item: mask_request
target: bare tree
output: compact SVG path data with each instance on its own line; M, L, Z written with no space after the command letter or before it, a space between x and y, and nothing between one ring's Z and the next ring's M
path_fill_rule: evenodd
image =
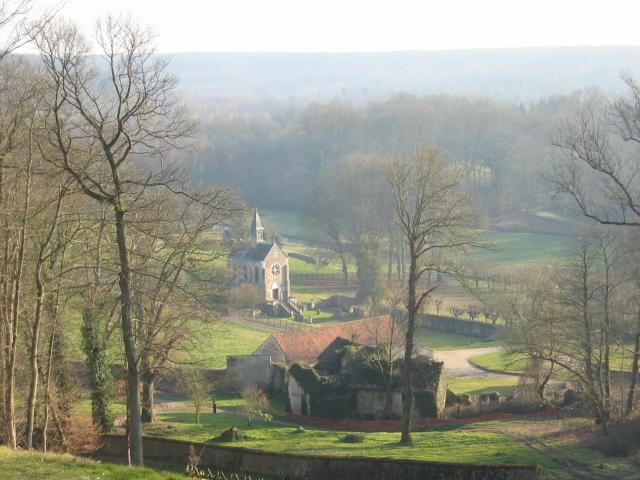
M458 256L476 244L472 229L474 218L470 206L470 197L463 191L464 173L461 169L447 164L441 151L435 147L419 149L413 156L392 158L385 165L386 176L391 190L395 218L409 253L409 270L406 307L407 319L404 360L402 369L403 401L403 422L401 443L411 443L411 425L413 413L413 394L411 381L415 331L417 315L437 285L420 290L420 281L424 275L434 272L458 273ZM447 253L447 263L442 262Z
M134 334L133 301L128 233L129 216L135 208L136 202L147 189L159 188L182 194L182 186L175 170L170 167L165 155L169 150L181 146L193 131L193 125L186 121L174 97L176 78L167 72L167 60L154 54L151 34L135 25L130 19L107 16L97 24L96 39L101 50L102 70L93 64L95 57L89 55L88 41L75 25L59 22L43 30L36 40L46 73L50 114L47 120L52 146L57 149L57 155L51 158L52 163L69 174L87 198L113 209L113 224L118 250L118 267L121 328L127 365L127 394L130 417L128 426L132 463L143 465L141 415L140 410L138 353Z
M569 198L579 214L598 223L609 225L640 227L640 164L636 148L640 141L640 86L631 76L623 75L623 80L628 88L628 94L603 102L596 98L589 99L555 133L553 141L560 154L555 160L549 180L554 191Z
M397 359L401 356L403 349L403 333L402 326L405 322L405 312L402 304L405 293L401 288L394 289L389 298L388 320L376 324L375 346L371 348L367 347L363 349L363 361L376 371L384 381L385 387L385 403L383 413L384 418L390 418L392 405L393 383L397 373Z
M183 381L187 389L194 404L196 419L196 424L200 424L200 414L202 407L206 404L207 400L210 396L210 387L208 378L204 370L192 367L190 367L182 370Z
M210 324L214 316L207 302L208 298L224 286L224 278L216 271L208 272L207 267L216 256L216 252L209 250L206 256L202 254L201 243L203 235L236 214L238 208L230 190L225 188L211 188L198 192L199 202L158 191L149 200L149 207L143 212L138 212L131 228L132 288L134 293L135 311L139 321L138 340L142 365L142 422L151 422L154 418L153 408L154 382L158 375L170 364L178 364L188 361L179 358L186 348L196 346L200 347L197 334L199 325Z
M50 22L60 9L59 6L48 11L37 12L35 8L35 0L0 0L0 61L13 52L31 41L31 39L41 31Z

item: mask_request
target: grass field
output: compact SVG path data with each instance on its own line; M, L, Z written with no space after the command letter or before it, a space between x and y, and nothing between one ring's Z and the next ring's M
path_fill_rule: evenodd
M361 456L451 462L471 462L481 464L527 464L536 463L551 465L550 461L521 445L497 433L490 433L468 430L464 428L446 431L416 432L413 436L414 442L413 446L399 446L399 433L366 433L364 442L354 444L341 442L346 432L319 430L308 430L298 434L294 428L274 425L255 425L247 428L245 419L233 416L209 413L201 415L201 422L198 426L193 421L193 413L177 413L160 414L160 422L146 427L146 434L203 442L213 442L216 436L230 426L237 426L250 437L240 445L245 447L277 452L318 455ZM175 430L167 430L168 426L175 427Z
M418 327L416 330L416 344L423 347L430 348L434 350L453 350L499 346L502 344L498 341L488 341L480 339L476 337L459 334L448 333L434 330L424 327Z
M87 398L79 400L75 403L72 410L72 414L77 415L82 415L91 416L91 400ZM123 403L114 402L109 405L110 412L115 416L126 415L126 405L127 404Z
M527 360L524 355L511 355L506 352L500 351L479 355L471 358L469 362L478 367L487 370L515 374L520 374L526 366Z
M448 380L448 388L453 392L459 395L463 394L478 395L484 392L491 392L496 391L502 394L512 394L517 384L519 379L510 377L501 378L481 377L455 377Z
M561 259L566 256L569 250L569 237L562 235L511 232L490 230L482 230L480 238L489 248L477 249L470 259L470 263L491 269L497 267L520 264L535 263L552 259ZM313 240L302 213L294 211L270 209L261 210L261 215L267 226L275 230L282 236L293 237L305 240Z
M520 354L512 355L506 352L494 352L471 357L470 362L474 365L486 370L516 374L520 374L526 366L526 357ZM632 366L632 360L631 355L627 352L623 352L622 349L618 349L611 355L611 371L630 371Z
M67 455L32 453L10 450L4 447L0 447L0 480L31 479L83 480L184 480L188 477L175 473L160 472L149 469L134 468L83 459Z
M521 233L486 230L480 235L481 241L485 242L488 248L477 249L469 260L469 263L489 269L500 267L538 263L550 260L562 260L570 252L569 237L561 235L530 233Z
M206 327L202 327L199 333L200 337L198 343L193 345L188 353L190 361L194 361L206 368L225 368L227 355L250 355L271 333L234 323L221 321Z

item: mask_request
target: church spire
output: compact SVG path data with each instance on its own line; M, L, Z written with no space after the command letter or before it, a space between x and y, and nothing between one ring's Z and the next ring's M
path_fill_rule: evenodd
M264 228L262 225L260 217L256 207L254 210L254 215L251 227L251 231L252 241L254 244L258 243L262 243L264 240Z

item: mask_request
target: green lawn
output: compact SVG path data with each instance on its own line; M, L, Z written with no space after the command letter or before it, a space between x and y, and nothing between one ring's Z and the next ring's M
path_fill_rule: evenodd
M453 350L499 346L503 343L499 341L488 341L471 336L442 332L423 327L418 327L416 331L416 336L415 341L417 345L435 350Z
M175 473L160 472L149 469L133 468L83 459L67 455L31 453L10 450L4 447L0 447L0 480L31 479L82 480L168 480L183 480L188 477Z
M272 425L255 425L251 427L246 427L246 420L233 416L209 413L201 415L201 424L195 425L193 413L161 413L159 422L146 427L145 434L202 442L213 442L216 436L229 426L237 426L248 435L249 439L239 444L234 444L268 451L301 454L380 457L429 461L458 462L466 462L482 464L529 464L534 463L549 464L550 462L526 447L508 439L500 434L468 430L462 427L456 430L442 431L416 432L413 436L414 444L410 446L399 446L399 433L378 432L365 434L364 443L353 444L341 442L346 432L319 430L308 430L298 434L294 428ZM176 429L167 429L168 425Z
M524 354L512 355L503 351L499 351L497 352L488 353L472 357L469 362L480 368L492 371L516 374L520 374L526 366L527 360Z
M227 355L251 355L258 347L271 333L268 332L229 322L220 321L202 328L199 332L199 340L188 353L190 361L198 362L204 368L225 368Z
M484 369L499 372L518 374L522 373L526 365L527 360L524 354L511 355L506 352L494 352L473 357L469 360L472 364ZM622 349L616 348L611 355L611 371L630 371L632 364L631 354L627 352L623 353Z
M482 241L487 243L488 249L477 249L471 258L469 263L489 268L535 263L550 260L559 260L566 257L570 250L569 237L562 235L508 232L489 230L484 230L480 237Z
M326 299L336 295L355 296L355 289L332 289L307 285L300 285L292 282L292 290L291 295L300 301L305 302L316 300L316 301Z
M496 391L502 394L512 394L518 382L518 378L514 377L497 378L477 377L455 377L448 380L448 388L453 392L459 395L463 394L478 395L484 392L491 392Z
M78 401L74 404L72 414L83 415L91 416L91 400L87 398ZM126 415L126 404L124 403L113 402L109 406L111 413L115 416Z

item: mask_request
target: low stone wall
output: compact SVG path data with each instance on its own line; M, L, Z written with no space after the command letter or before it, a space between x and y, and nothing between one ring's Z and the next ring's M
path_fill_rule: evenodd
M486 323L474 321L458 319L454 317L431 315L421 315L418 319L418 325L444 332L467 335L489 340L499 337L501 333L501 327Z
M369 480L387 480L391 479L412 480L440 479L455 480L531 480L540 478L537 466L485 465L453 464L445 463L357 457L348 457L310 456L272 453L244 448L202 444L157 438L145 437L143 442L145 459L186 466L189 446L194 445L200 458L200 467L245 473L273 476L284 479L326 480L330 479L353 480L365 478ZM124 457L126 445L125 437L120 435L104 435L103 446L99 454L108 457Z

